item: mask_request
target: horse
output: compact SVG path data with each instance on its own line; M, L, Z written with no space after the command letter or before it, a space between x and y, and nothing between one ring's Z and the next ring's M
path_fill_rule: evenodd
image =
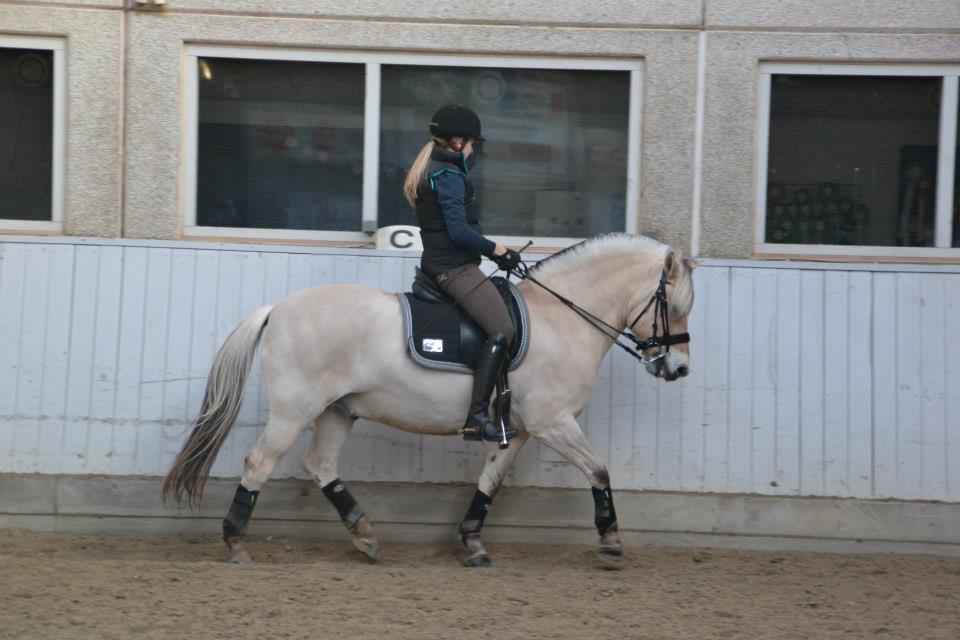
M255 351L260 345L262 376L269 402L269 421L245 460L242 476L222 530L231 563L251 562L243 540L258 494L278 462L312 421L314 436L301 464L337 510L359 552L376 561L380 547L372 523L338 476L338 457L355 421L361 418L417 434L457 435L471 396L472 376L420 367L407 355L399 300L395 294L357 285L333 284L297 291L273 305L262 306L243 320L221 346L213 362L202 405L189 436L163 481L163 495L175 494L178 503L198 504L214 460L239 411ZM527 356L511 374L512 402L511 426L520 433L505 450L491 442L474 496L459 531L467 566L482 567L492 564L479 536L485 516L515 456L530 437L554 450L584 474L593 492L600 562L615 569L624 563L608 470L589 444L576 419L589 400L599 366L615 339L561 300L565 298L616 330L639 339L655 335L659 313L642 314L660 293L672 334L685 332L693 301L693 260L682 257L668 246L645 236L620 233L594 237L538 262L518 284L529 310L531 335ZM648 373L671 382L689 374L689 345L679 344L644 361Z

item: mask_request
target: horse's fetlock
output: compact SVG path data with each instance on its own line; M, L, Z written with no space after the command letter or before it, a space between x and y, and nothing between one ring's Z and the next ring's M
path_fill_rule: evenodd
M360 525L366 516L364 512L357 504L349 513L341 518L348 531L352 534L356 535L360 535Z
M591 488L595 504L595 525L598 531L601 536L605 535L609 530L615 530L617 519L612 497L612 492L609 487L603 489Z
M617 524L615 521L612 526L605 533L600 536L600 546L606 548L619 548L622 546L617 529Z
M338 478L320 488L328 500L335 508L343 523L351 533L355 533L359 522L364 518L364 512L341 480Z
M247 489L242 484L238 484L231 506L222 523L224 541L229 542L229 538L242 538L245 534L255 505L259 495L259 491L251 491Z
M462 539L468 536L479 533L483 526L485 518L492 503L492 499L479 489L474 494L466 515L460 525L459 531Z
M484 551L484 548L480 539L479 533L472 533L468 534L461 534L460 539L461 542L464 546L471 554Z

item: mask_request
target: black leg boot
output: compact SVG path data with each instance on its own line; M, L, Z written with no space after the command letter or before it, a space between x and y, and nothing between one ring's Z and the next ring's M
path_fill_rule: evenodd
M473 440L500 441L501 436L499 427L491 421L488 413L490 396L495 386L501 370L505 364L508 356L508 346L502 333L498 332L489 336L478 359L475 373L472 400L463 430L464 440ZM508 440L515 438L518 432L508 429L506 435Z

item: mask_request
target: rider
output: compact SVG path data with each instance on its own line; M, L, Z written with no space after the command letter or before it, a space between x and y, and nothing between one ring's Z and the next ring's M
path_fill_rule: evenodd
M476 366L471 403L463 429L464 439L498 441L501 433L488 416L489 399L508 354L515 330L506 306L497 289L480 270L481 255L492 259L504 270L516 267L521 261L517 253L483 236L476 210L474 186L469 176L469 158L473 154L475 142L483 141L480 120L474 111L461 105L445 105L435 113L429 126L431 138L423 147L406 175L404 193L409 203L415 208L423 246L421 270L429 276L476 321L488 336ZM507 430L508 439L516 436L516 431Z

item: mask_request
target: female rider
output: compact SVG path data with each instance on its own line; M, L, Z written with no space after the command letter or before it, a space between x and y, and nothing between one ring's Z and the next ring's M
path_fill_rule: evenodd
M429 276L476 321L488 336L476 366L471 403L463 429L464 439L498 441L501 433L488 416L489 399L508 354L515 330L505 304L497 289L480 270L481 256L491 258L503 269L515 268L521 261L517 253L483 236L475 206L475 194L468 163L475 141L483 141L479 118L470 108L457 105L445 105L434 114L429 129L431 136L408 171L404 185L404 193L409 203L415 208L423 246L421 269ZM507 430L508 439L516 436L516 431Z

